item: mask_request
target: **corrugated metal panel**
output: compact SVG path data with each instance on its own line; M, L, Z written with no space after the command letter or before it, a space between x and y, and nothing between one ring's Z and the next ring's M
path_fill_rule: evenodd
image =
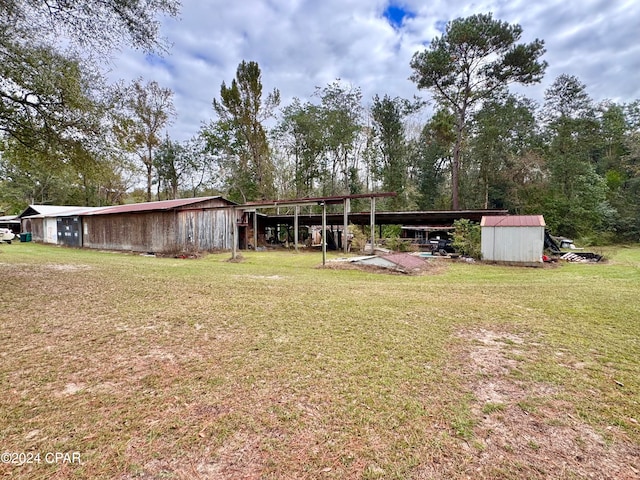
M541 262L544 246L544 226L530 227L517 226L513 227L497 226L483 226L481 236L481 245L482 259L487 261L506 262L524 263L528 264Z
M81 207L75 206L66 206L44 205L29 205L18 217L23 217L36 215L49 216L53 216L67 212L79 209Z
M412 270L421 268L425 266L425 262L422 258L405 253L395 253L383 256L386 260L390 261L407 270Z
M95 215L118 214L138 212L163 211L174 209L187 206L194 206L203 203L207 203L213 200L219 200L218 205L228 205L233 203L218 196L211 197L200 197L150 202L122 205L102 208L96 211L86 213L89 215Z
M109 208L111 207L63 207L63 210L58 210L50 209L42 213L34 213L30 215L24 215L25 212L23 212L22 218L46 218L69 217L73 216L84 215L101 210L102 209Z
M481 227L544 227L545 225L544 219L542 215L515 215L511 216L483 216L481 222Z

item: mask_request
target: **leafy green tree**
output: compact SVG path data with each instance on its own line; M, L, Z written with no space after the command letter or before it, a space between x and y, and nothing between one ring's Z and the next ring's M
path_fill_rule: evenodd
M618 223L615 227L621 234L619 238L620 241L632 241L636 242L640 240L640 131L635 129L627 134L625 141L627 152L622 158L621 167L621 187L617 192L615 204L619 210L620 216Z
M599 132L599 126L594 105L586 91L586 86L573 76L563 74L557 78L545 93L544 115L547 122L545 127L547 140L546 164L550 174L550 190L546 198L545 215L549 225L559 233L570 236L592 235L602 229L604 216L610 208L606 203L607 188L603 177L599 175L596 170Z
M599 106L600 115L600 149L597 168L599 174L606 174L607 171L613 168L618 168L619 164L619 159L626 154L625 139L626 135L630 129L625 114L624 106L609 102L605 102Z
M604 224L613 239L613 231L620 241L636 241L640 236L640 170L638 166L640 158L640 152L638 130L640 126L640 101L625 105L620 105L606 101L598 106L599 113L598 117L600 125L597 163L596 167L598 174L604 177L607 187L607 200L612 209L606 212L612 214L604 216Z
M325 147L323 161L320 167L321 185L321 195L331 195L359 193L362 186L358 177L359 163L358 149L362 139L361 134L363 130L363 110L361 102L362 96L360 88L342 84L338 79L323 88L317 88L315 93L320 99L320 119L323 130L323 140Z
M3 146L0 158L0 177L2 181L0 193L0 201L3 207L9 211L16 212L29 204L36 203L65 203L70 190L69 185L73 180L73 171L69 166L63 164L63 168L53 170L47 167L48 157L47 153L32 150L10 138Z
M67 145L60 160L55 157L61 153L52 150L43 152L29 148L10 137L4 141L0 153L0 204L8 211L15 212L21 210L27 205L33 203L67 204L92 206L113 204L119 201L127 187L123 174L122 166L119 157L109 157L107 153L86 148L86 144L79 142ZM57 168L51 168L52 161L58 164Z
M208 143L209 151L217 157L227 185L228 194L231 199L243 202L254 200L271 198L275 195L274 180L274 168L267 136L263 123L273 115L273 111L280 103L280 92L275 88L263 102L261 72L258 63L242 61L237 68L236 77L228 88L223 81L220 92L220 100L213 99L213 107L218 119L203 130L202 134Z
M416 201L418 208L426 210L440 208L450 208L450 200L443 200L447 191L444 184L450 167L452 147L455 141L455 118L450 112L440 108L423 128L417 140L410 142L412 171L413 170L414 182L417 186L416 195Z
M522 34L522 29L518 24L512 25L492 18L492 14L479 14L464 18L456 19L448 23L443 35L432 40L426 50L415 53L411 61L411 66L414 72L411 78L419 88L432 91L436 100L442 105L451 109L456 119L455 125L456 139L453 149L451 170L452 204L454 209L460 208L459 178L462 165L462 152L469 114L480 103L511 83L530 84L540 81L548 63L539 60L545 51L543 41L537 40L527 44L518 43Z
M535 108L531 100L511 95L504 95L486 101L480 110L475 112L470 130L469 150L475 166L475 175L472 175L471 182L477 186L476 190L484 208L513 208L517 206L511 201L514 191L518 186L515 178L510 175L516 166L522 167L526 165L518 160L525 156L529 156L540 150L541 144L535 116ZM537 172L531 171L528 177L519 177L523 181Z
M93 103L98 99L88 93L97 92L104 81L95 63L87 60L86 56L97 52L102 56L114 48L130 44L150 52L163 48L158 36L158 12L176 16L179 2L175 0L80 0L71 2L60 0L5 0L0 11L0 135L13 137L27 148L42 151L60 148L71 138L76 142L81 134L87 137L98 135L101 129L94 129L97 112ZM69 52L80 51L79 46L84 56Z
M154 166L154 154L161 142L161 135L164 128L169 125L176 113L173 104L173 93L170 89L161 87L157 82L153 81L143 84L142 79L136 79L124 92L120 113L116 113L115 131L121 145L125 150L136 154L143 165L145 171L147 188L146 200L151 202Z
M50 45L56 44L63 48L66 42L103 53L127 45L142 49L149 53L166 48L164 40L159 37L159 25L158 15L163 14L177 16L180 4L179 0L45 0L3 0L3 5L0 11L0 25L3 33L0 37L0 41L9 39L16 40L20 43L40 41Z
M454 221L453 246L460 254L474 258L480 259L481 255L481 230L480 225L467 219L462 219Z
M16 44L7 44L3 49L0 44L0 134L14 139L27 148L41 152L61 149L70 143L96 135L100 130L101 103L93 95L92 85L100 80L84 71L78 59L61 55L47 47L31 48Z
M313 196L319 180L322 157L325 151L324 132L322 125L322 110L309 102L301 103L299 99L295 98L291 104L283 108L281 120L274 131L274 135L277 141L286 154L292 159L293 168L294 188L290 195L296 197Z
M273 133L279 145L290 160L295 186L294 196L322 196L360 193L364 190L359 163L361 157L360 153L364 138L363 115L360 89L344 84L337 80L324 87L316 89L314 95L320 99L319 105L308 102L302 103L297 98L288 106L283 109L281 120Z
M176 199L181 197L181 192L186 191L191 196L197 196L202 187L211 180L211 174L207 170L208 160L204 151L205 147L195 138L181 143L165 138L158 147L154 159L154 165L157 176L158 198Z
M404 118L418 107L407 100L399 98L391 98L386 95L382 98L375 94L371 110L373 125L373 130L376 135L379 155L374 156L373 173L381 179L382 190L397 193L397 197L391 197L387 202L387 208L394 210L401 210L406 208L408 204L406 192L408 177L409 154L408 144L405 133Z
M179 143L171 141L167 136L158 146L154 159L154 166L157 173L157 185L158 189L157 196L161 200L161 193L163 190L167 196L164 198L177 199L182 176L190 166L184 152L183 148Z

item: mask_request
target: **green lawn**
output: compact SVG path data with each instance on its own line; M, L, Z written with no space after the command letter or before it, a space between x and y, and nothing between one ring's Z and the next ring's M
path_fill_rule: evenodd
M523 268L441 261L423 276L407 276L320 267L320 253L242 252L242 262L229 262L228 252L195 259L159 258L16 243L0 247L2 335L0 339L0 451L29 453L34 464L0 464L0 474L16 479L81 478L235 479L366 478L428 479L473 478L639 478L640 468L640 246L615 248L604 252L609 261L597 264L566 264L542 268ZM78 453L82 462L46 462L46 453Z

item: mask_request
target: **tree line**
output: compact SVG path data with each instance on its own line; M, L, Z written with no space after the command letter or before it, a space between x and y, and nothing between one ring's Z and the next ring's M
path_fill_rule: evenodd
M113 46L100 40L105 22L118 30L120 40L152 52L165 48L157 39L157 24L135 9L144 2L128 2L132 10L123 13L116 2L44 2L12 0L0 17L4 33L0 35L0 210L17 210L29 203L97 205L213 194L220 194L239 202L264 199L308 197L392 191L398 195L384 200L381 209L398 210L501 208L520 214L543 214L550 228L557 234L608 241L637 241L640 237L640 101L624 104L593 101L580 79L567 73L557 77L546 91L542 105L512 91L511 85L541 82L546 69L543 40L521 43L522 28L482 14L449 21L443 34L413 56L411 64L416 91L430 93L429 101L376 95L365 101L359 87L337 80L310 92L309 100L296 99L283 106L279 90L263 93L261 68L255 61L242 61L229 85L224 81L212 103L213 118L187 141L173 141L165 132L175 116L172 91L140 78L129 84L106 85L93 57L33 34L33 28L55 25L85 51L99 53ZM145 14L177 14L177 2L157 0ZM94 5L104 17L89 16L78 5ZM24 20L40 17L41 23Z

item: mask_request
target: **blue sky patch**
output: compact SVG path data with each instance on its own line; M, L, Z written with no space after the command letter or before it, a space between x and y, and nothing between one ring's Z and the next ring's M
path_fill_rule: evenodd
M415 18L416 14L400 6L393 4L391 4L384 10L383 15L395 29L400 29L405 19Z
M167 59L162 57L155 54L146 54L145 57L145 62L150 66L163 68L165 70L169 71L173 71L174 68L172 64L167 61Z
M438 20L435 25L436 29L441 33L444 34L446 29L447 24L448 22L444 20Z

